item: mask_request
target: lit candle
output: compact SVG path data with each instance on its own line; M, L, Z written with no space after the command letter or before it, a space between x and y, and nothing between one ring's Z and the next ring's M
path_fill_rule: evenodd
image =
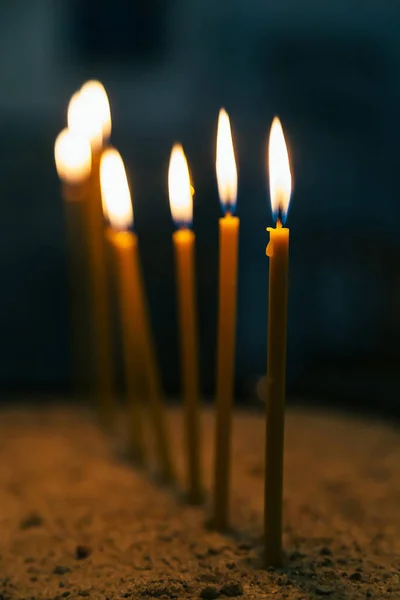
M103 146L111 132L111 119L108 98L103 86L99 82L89 81L79 91L72 96L68 110L68 124L70 129L84 135L90 143L92 152L92 166L87 199L87 221L90 268L91 300L93 336L93 345L95 376L100 402L100 416L104 426L109 428L114 426L116 415L116 403L114 385L114 370L112 362L112 341L110 327L110 312L108 292L106 257L104 239L104 223L102 209L99 173L99 166Z
M289 229L282 227L286 218L291 192L291 175L288 155L282 128L279 119L275 118L272 124L269 142L269 178L272 213L276 223L276 228L268 228L270 239L266 252L270 259L269 282L268 335L267 384L266 413L266 452L265 475L265 566L279 566L282 561L282 517L283 483L284 429L286 374L286 344Z
M180 330L181 361L184 403L186 445L187 459L187 498L190 503L200 503L203 498L201 477L200 440L200 417L198 379L197 335L196 312L194 261L194 252L195 236L190 228L192 221L193 206L189 172L186 158L181 145L175 145L172 150L169 167L168 179L169 195L172 217L178 229L173 235L173 240L175 252Z
M85 346L86 332L85 327L86 307L85 303L86 297L87 260L85 242L86 235L85 226L86 221L85 216L87 187L91 169L91 153L90 146L85 138L65 128L56 139L54 149L56 168L62 184L62 193L64 200L67 240L69 291L69 303L71 323L70 327L71 347L71 363L74 393L83 393L85 386Z
M118 296L121 319L125 374L131 419L131 450L134 458L143 461L145 453L142 424L142 409L138 395L140 388L140 372L145 371L149 397L149 406L155 433L158 463L163 479L170 482L174 477L172 463L170 442L167 433L164 408L156 365L155 355L150 330L139 259L137 235L128 230L133 224L133 212L130 193L123 162L119 153L112 147L103 152L100 165L100 173L103 208L111 224L107 232L107 237L112 248L117 271Z
M219 295L218 328L216 431L214 495L213 517L212 522L215 529L224 530L229 526L229 503L231 452L231 429L234 382L237 282L239 218L232 215L235 209L237 194L237 173L229 118L225 110L221 109L218 124L216 155L216 170L220 201L225 214L219 221Z
M107 237L112 247L117 271L116 275L123 350L124 371L129 415L128 427L129 451L131 458L139 463L145 463L145 448L144 444L142 408L139 396L140 385L139 380L140 365L138 365L137 338L137 322L138 316L135 312L136 283L134 279L135 272L132 268L134 237L127 229L133 224L133 213L129 188L123 162L118 152L112 148L103 153L100 164L100 175L102 198L102 204L111 226L107 231Z

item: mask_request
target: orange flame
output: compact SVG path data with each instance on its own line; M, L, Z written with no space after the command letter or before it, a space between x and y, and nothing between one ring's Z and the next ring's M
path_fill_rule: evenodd
M69 128L82 134L88 139L93 147L97 148L101 146L104 140L108 139L111 133L111 117L109 101L105 90L101 83L97 81L89 81L82 86L81 90L75 93L72 97L69 104L67 118Z
M272 124L269 141L269 179L271 206L273 215L276 220L284 222L287 214L291 195L292 181L288 154L282 127L279 119L275 117Z
M86 138L68 129L64 129L58 136L55 142L54 151L56 167L60 179L66 183L73 185L80 183L89 177L91 170L91 149L89 143Z
M169 166L168 178L169 198L172 217L176 224L180 226L190 226L193 218L193 209L192 190L190 180L190 176L186 157L181 144L175 144L172 149Z
M103 211L105 218L108 218L112 227L118 230L126 230L133 224L133 211L130 192L125 169L123 161L118 151L112 147L103 152L100 164L100 176L101 188Z
M225 210L232 212L235 206L237 197L237 172L230 123L229 117L226 111L222 108L219 114L217 135L216 156L216 168L218 188L220 200Z

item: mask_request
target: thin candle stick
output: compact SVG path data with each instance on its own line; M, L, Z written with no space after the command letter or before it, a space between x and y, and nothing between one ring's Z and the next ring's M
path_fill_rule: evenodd
M128 430L129 456L137 463L144 464L146 460L146 450L144 442L143 423L143 406L140 394L142 390L140 373L142 366L140 358L140 348L138 348L138 315L136 309L136 296L138 283L135 279L135 271L133 263L133 250L135 243L130 232L126 231L120 232L107 228L107 237L113 251L113 261L116 268L116 285L118 293L118 299L123 349L123 356L128 408Z
M75 185L63 184L62 189L65 216L67 244L70 321L70 359L73 388L73 393L82 399L88 391L88 384L87 371L85 363L89 348L87 343L88 335L87 327L88 311L88 292L87 288L88 266L86 240L86 209L87 181Z
M237 189L237 173L229 117L225 110L221 109L218 121L216 167L218 187L221 204L226 212L225 216L219 220L219 298L218 321L217 358L216 433L214 483L214 499L212 525L218 530L225 530L229 527L230 503L232 413L234 390L237 288L239 219L231 214L236 203Z
M110 326L110 311L108 291L107 260L105 248L104 229L99 174L99 165L104 142L109 137L111 130L111 116L108 98L105 89L99 81L88 81L72 96L68 109L68 125L71 130L78 132L90 142L92 150L92 167L89 183L87 206L88 247L90 266L89 274L91 317L90 324L92 328L94 384L98 399L99 416L104 427L109 431L113 430L116 422L117 408L114 385L114 367L112 359L112 340Z
M201 481L199 404L197 342L196 311L194 268L194 250L195 236L193 232L186 228L177 231L173 235L176 263L176 268L178 299L178 308L180 331L180 340L185 422L187 462L187 475L188 501L195 504L200 503L203 498Z
M289 230L278 226L276 230L269 227L270 235L270 242L267 248L267 254L270 258L269 281L268 340L266 415L265 511L265 561L267 566L277 566L281 565L283 480L284 426L286 383L286 341L287 319L287 295Z
M282 128L278 119L274 119L271 129L269 145L269 165L272 212L276 217L276 228L268 228L270 239L266 252L270 259L269 274L268 337L266 419L265 498L264 522L265 526L265 565L278 567L282 564L283 471L284 449L284 431L286 384L286 348L287 326L288 270L289 242L289 228L282 228L282 219L286 217L291 193L291 176L288 156Z
M161 476L165 482L171 482L175 479L172 459L171 448L167 430L166 418L158 375L154 350L140 265L137 235L127 230L133 223L133 212L129 187L122 158L115 149L110 148L104 152L101 163L101 184L103 203L103 208L116 232L110 232L109 237L116 249L120 266L120 294L121 308L124 312L123 322L124 328L125 348L129 347L125 363L132 404L135 410L139 408L137 401L137 395L140 390L139 371L144 372L147 387L150 413L154 431L158 464ZM133 424L136 428L132 433L136 446L141 447L141 415L137 414L139 421ZM131 369L136 371L137 378L129 379L129 373Z
M193 504L200 504L203 500L201 465L199 385L197 346L197 335L194 256L195 236L189 227L193 217L193 210L192 191L188 166L185 154L181 145L177 143L173 148L171 154L168 175L169 198L172 216L179 229L173 235L173 241L175 253L180 339L181 371L184 401L185 439L187 466L187 501Z
M55 143L54 152L57 171L62 183L62 191L66 225L68 268L70 327L70 364L73 383L73 393L81 395L86 391L86 376L85 359L87 352L86 341L88 337L86 329L87 317L87 288L86 284L88 266L86 246L86 213L87 185L91 167L91 152L89 142L83 137L72 132L68 129L64 129L58 136Z
M137 282L135 307L137 311L138 329L138 336L141 341L140 346L143 353L143 359L148 393L150 414L154 429L157 458L159 464L160 474L163 481L167 483L172 483L175 479L175 474L170 441L168 433L165 411L165 404L162 393L157 366L155 350L150 325L146 299L145 299L142 275L139 260L137 238L133 235L133 253L132 268Z
M99 399L100 418L103 425L107 430L112 430L115 424L116 416L116 403L114 383L114 372L112 360L112 342L110 326L110 312L107 279L106 258L104 235L104 225L101 198L99 170L101 151L94 149L92 153L92 169L89 184L89 190L87 206L88 243L89 247L91 295L93 349L95 376L95 382Z
M219 292L218 327L217 383L215 473L214 484L214 507L213 524L216 529L221 530L227 529L229 525L229 502L230 480L232 424L232 409L234 386L235 345L236 331L237 278L238 246L239 219L229 215L219 220L220 234Z

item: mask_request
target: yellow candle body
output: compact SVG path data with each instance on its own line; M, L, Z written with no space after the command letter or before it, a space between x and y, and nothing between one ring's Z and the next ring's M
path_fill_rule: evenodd
M141 464L145 462L145 449L143 431L143 408L140 396L141 388L141 379L140 375L142 368L141 354L138 345L140 330L137 324L140 316L137 312L137 289L141 283L136 279L138 274L134 264L137 250L137 243L136 236L129 232L116 232L108 227L107 237L112 247L116 269L116 285L118 293L119 314L121 322L124 368L129 415L129 434L130 454L133 459Z
M213 523L214 527L219 530L225 530L229 525L229 496L230 484L232 409L234 385L235 348L236 330L237 278L239 218L228 215L219 220L220 246L219 269L219 290L217 380L216 429L215 464Z
M114 385L114 371L112 361L112 343L110 321L110 313L107 276L107 264L104 237L104 225L102 209L99 168L100 164L101 152L93 150L92 155L92 169L89 184L87 211L88 239L90 268L90 306L92 313L91 325L92 331L95 383L99 397L100 407L100 417L103 424L108 430L114 426L116 415L116 403Z
M200 439L200 421L198 371L197 338L196 309L194 265L194 251L195 235L190 229L182 229L175 232L173 236L176 264L178 300L178 308L180 331L180 340L182 379L184 404L187 462L187 479L188 501L195 504L200 503L203 499L203 492L201 480Z
M289 229L279 227L275 229L270 228L270 242L267 248L267 254L270 258L269 279L268 340L267 379L266 420L266 452L265 475L265 566L280 566L282 561L282 517L283 483L284 427L286 380L286 351L288 264L289 236Z
M144 371L147 388L150 414L155 436L156 453L162 479L166 482L171 482L175 479L170 442L168 434L164 405L157 366L154 345L151 333L149 318L145 296L139 257L137 235L129 233L124 235L129 237L129 243L132 247L129 262L129 268L132 273L132 280L135 284L132 288L132 318L135 322L136 350L142 360L141 364Z
M87 342L88 337L87 324L88 313L87 282L88 272L86 238L86 217L87 181L77 185L63 184L62 193L64 200L64 207L66 226L67 259L69 295L70 329L70 363L73 394L81 397L87 390L88 381L87 376L86 360L88 351Z

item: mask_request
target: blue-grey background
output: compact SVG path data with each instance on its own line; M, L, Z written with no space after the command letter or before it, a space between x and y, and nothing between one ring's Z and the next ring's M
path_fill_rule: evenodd
M3 393L68 390L68 328L63 210L53 159L53 141L65 122L67 104L72 93L87 79L100 78L109 93L113 118L112 141L120 150L130 170L145 276L164 385L171 394L179 389L179 367L170 217L166 181L169 153L173 141L182 140L190 162L195 188L194 226L197 236L197 268L202 390L212 395L214 384L219 207L214 172L215 133L218 110L223 104L231 115L239 172L238 214L241 219L237 365L237 396L250 396L266 365L268 271L266 226L271 224L264 163L265 146L272 116L279 114L291 150L294 191L288 222L291 229L291 257L288 348L289 356L289 387L291 395L399 412L400 306L400 197L398 182L400 162L400 5L395 0L338 0L326 4L315 0L268 2L257 0L137 0L133 2L97 0L4 0L0 2L0 386Z

